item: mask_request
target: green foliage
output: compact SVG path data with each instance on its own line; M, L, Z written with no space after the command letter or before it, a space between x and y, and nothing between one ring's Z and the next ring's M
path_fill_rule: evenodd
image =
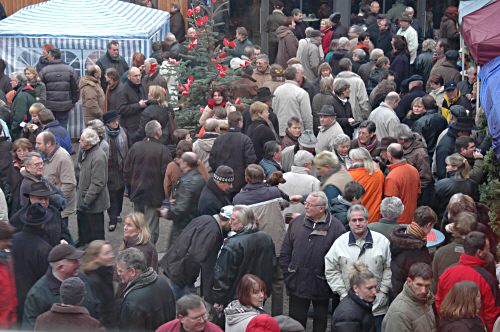
M489 207L490 211L489 215L490 219L490 225L496 234L500 237L500 164L493 149L491 148L484 157L484 170L487 176L487 180L480 187L480 201Z

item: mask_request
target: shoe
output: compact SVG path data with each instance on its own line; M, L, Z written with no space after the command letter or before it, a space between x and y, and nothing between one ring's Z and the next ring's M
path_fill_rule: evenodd
M116 228L116 224L109 224L108 228L109 232L111 232L115 231Z
M119 216L116 218L117 222L118 223L122 223L122 219L121 216Z

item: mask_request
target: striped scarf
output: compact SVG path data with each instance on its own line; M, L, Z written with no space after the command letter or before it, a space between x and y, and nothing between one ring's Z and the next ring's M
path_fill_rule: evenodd
M406 233L411 234L423 239L426 239L427 236L421 226L414 222L413 222L407 226L407 228Z

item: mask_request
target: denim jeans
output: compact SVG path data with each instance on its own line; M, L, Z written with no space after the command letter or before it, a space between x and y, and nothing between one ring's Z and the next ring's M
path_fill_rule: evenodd
M170 285L174 295L176 301L182 297L183 296L189 294L196 294L196 288L192 285L180 286L170 280Z

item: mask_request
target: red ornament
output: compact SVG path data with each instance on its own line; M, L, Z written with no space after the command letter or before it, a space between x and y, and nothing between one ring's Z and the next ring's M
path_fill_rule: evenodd
M223 52L218 56L219 59L223 59L227 57L227 53Z
M201 9L200 6L198 6L194 8L194 12L196 13L200 13Z
M234 103L235 104L239 104L237 105L241 104L241 102L240 98L237 98Z
M215 4L217 1L218 0L211 0L212 4Z
M188 17L194 16L193 15L193 10L192 9L188 9L187 12Z
M185 91L187 90L181 92L183 93L180 93L184 96L189 96L189 91Z
M204 15L206 16L203 16L203 21L206 23L208 23L209 19L208 16Z
M194 81L194 77L193 76L189 76L187 79L187 82L190 86Z
M229 47L234 48L236 47L236 45L234 41L232 41L229 43Z
M223 43L224 46L228 47L229 45L229 40L226 38L224 38Z
M219 76L223 78L226 77L226 73L222 71L220 71L219 74Z
M201 27L205 22L204 22L202 18L198 18L200 19L196 19L196 21L197 25Z
M204 107L200 107L200 113L203 113L204 111Z

